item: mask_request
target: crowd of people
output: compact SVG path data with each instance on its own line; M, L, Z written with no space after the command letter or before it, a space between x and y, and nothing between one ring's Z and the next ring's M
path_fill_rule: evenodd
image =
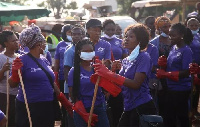
M84 26L67 24L63 26L57 25L62 30L58 31L55 27L57 34L44 37L39 27L33 24L24 29L21 33L17 34L9 30L5 30L0 33L0 44L3 49L0 54L0 126L4 127L8 121L8 127L27 127L31 124L35 127L54 127L55 121L61 120L61 127L86 127L90 124L96 127L139 127L140 115L160 115L163 119L163 126L168 127L189 127L200 115L198 108L200 89L200 20L198 16L189 15L185 24L181 23L172 23L170 19L164 16L157 17L151 16L147 17L144 24L138 23L128 26L123 34L119 24L110 19L106 20L102 23L97 19L90 19ZM48 43L52 44L56 49L52 55L48 50ZM61 107L57 109L55 102L60 102ZM7 101L8 93L9 95L9 108ZM90 121L90 115L92 115L91 123L87 123ZM9 93L6 88L10 86ZM92 108L93 114L89 114ZM52 57L55 59L52 63ZM8 114L5 114L8 108ZM56 39L58 35L62 35Z

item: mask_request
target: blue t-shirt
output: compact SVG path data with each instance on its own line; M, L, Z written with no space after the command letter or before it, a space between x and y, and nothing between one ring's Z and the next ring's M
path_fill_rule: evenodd
M150 43L149 43L147 47L147 48L146 52L149 53L151 60L153 66L157 67L158 66L157 62L158 64L158 59L159 55L157 47ZM150 78L156 78L156 77L155 73L151 72L151 74Z
M75 48L75 45L71 44L73 45L70 45L66 47L66 51L64 53L64 66L66 66L73 67L74 63Z
M53 99L53 90L52 85L51 85L49 80L44 71L40 68L38 66L32 59L31 57L26 54L20 57L20 58L23 64L22 69L21 67L22 77L26 93L28 103L32 103L44 101L52 101ZM52 78L54 82L55 78L53 71L49 65L45 57L41 57L38 59L37 57L36 59L52 77ZM18 93L16 97L18 100L24 102L24 98L21 85L19 85L19 88Z
M149 54L146 52L140 52L136 59L132 61L127 60L127 58L123 59L122 63L122 67L119 73L121 75L125 77L130 79L134 79L135 74L138 73L145 73L147 77L141 85L139 89L135 90L127 87L126 86L122 86L122 91L124 98L124 109L125 111L129 111L133 109L142 104L146 103L151 100L152 100L152 98L149 91L149 84L148 84L152 66Z
M105 59L103 60L110 59L111 59L111 47L110 43L104 40L100 39L99 40L94 46L95 48L95 56L99 56L99 57L100 60Z
M67 46L71 44L70 42L60 41L62 42L59 42L56 48L55 54L54 58L57 60L59 60L59 80L64 80L64 64L63 66L64 62L64 53L66 49Z
M189 46L185 45L184 47L177 49L177 47L175 44L171 49L171 50L167 59L167 68L166 70L167 72L178 71L188 70L189 68L189 64L192 63L192 52ZM167 82L168 88L169 90L182 91L186 91L191 89L191 77L187 77L189 78L179 78L179 80L178 82L171 80L167 78Z
M0 109L0 122L5 116L5 115Z
M193 57L194 61L193 62L200 64L200 34L198 33L194 35L193 40L190 45L190 47L193 53Z
M18 54L22 55L26 54L30 51L28 47L23 47L25 48L20 47L17 53L20 53ZM45 56L48 61L49 61L51 67L52 65L52 59L51 54L48 50L46 53L46 54L43 55L42 53L41 55Z
M100 38L110 43L111 45L111 49L113 53L114 59L117 60L122 59L123 55L124 54L128 54L128 50L123 48L122 44L122 40L115 37L111 39L109 39L103 36L103 37Z
M80 85L79 94L79 98L83 103L85 108L91 107L92 103L92 101L94 93L95 84L93 84L90 80L91 75L95 73L94 72L93 70L91 71L90 72L81 67L80 68ZM105 103L105 97L102 91L101 87L98 87L98 89L96 99L95 106L99 105L103 103ZM73 66L70 70L68 77L68 86L71 87L73 86L73 80L74 68ZM78 76L77 77L78 79Z

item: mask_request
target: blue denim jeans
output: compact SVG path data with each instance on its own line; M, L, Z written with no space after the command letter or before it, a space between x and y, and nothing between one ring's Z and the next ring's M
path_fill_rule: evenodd
M108 118L106 112L106 108L105 104L102 104L94 107L94 111L93 113L97 115L98 115L98 121L95 125L95 127L109 127L109 123ZM74 122L76 127L87 127L87 123L83 120L81 116L74 111ZM86 110L89 114L90 111L90 108L86 108Z

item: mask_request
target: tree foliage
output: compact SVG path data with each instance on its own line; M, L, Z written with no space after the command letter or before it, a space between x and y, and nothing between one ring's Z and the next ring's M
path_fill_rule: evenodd
M66 6L66 1L64 0L65 1L61 0L46 0L46 1L39 4L38 5L38 6L43 7L45 7L53 10L53 11L55 18L60 18L62 13L64 12L68 12L65 10L72 9L77 9L78 7L77 8L77 4L76 2L72 2L67 5Z

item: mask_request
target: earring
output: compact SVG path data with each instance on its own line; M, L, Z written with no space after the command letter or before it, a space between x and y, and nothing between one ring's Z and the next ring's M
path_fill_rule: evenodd
M183 37L181 37L181 40L183 40Z

